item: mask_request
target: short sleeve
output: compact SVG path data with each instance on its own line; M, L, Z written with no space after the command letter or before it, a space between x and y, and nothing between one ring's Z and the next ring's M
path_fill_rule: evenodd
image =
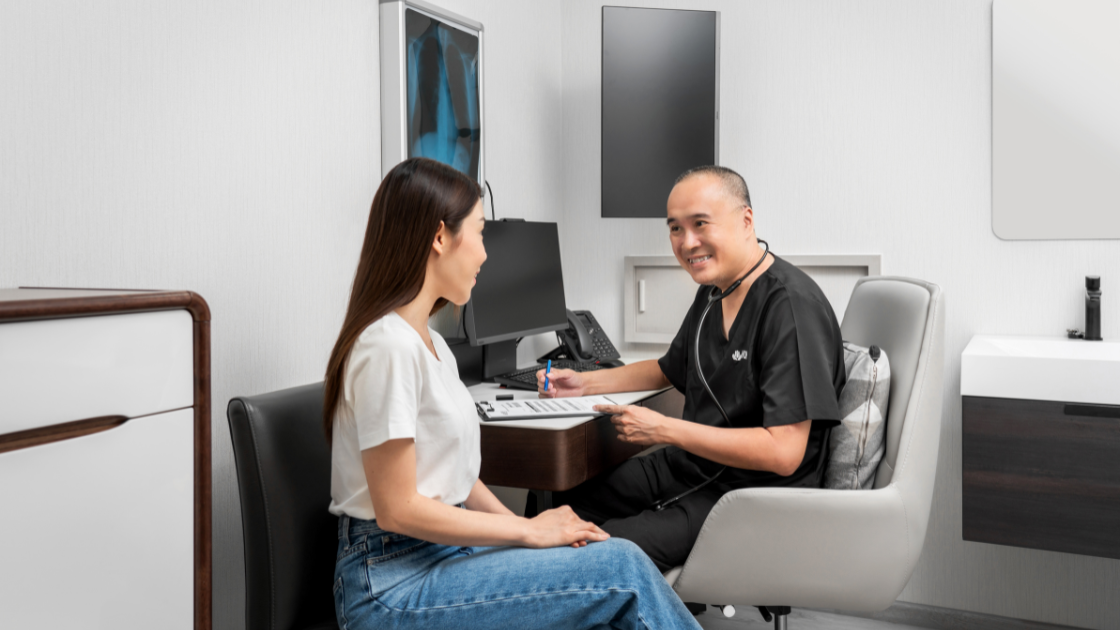
M788 295L786 291L776 295L762 322L759 340L760 377L759 384L763 397L763 427L795 424L807 420L826 421L833 425L840 420L835 376L839 368L837 349L841 343L833 318L816 299Z
M687 341L692 317L690 310L665 354L658 361L658 365L671 384L679 391L684 394L687 382L688 356L689 346Z
M416 429L423 384L423 371L415 344L403 343L380 343L373 347L363 347L360 339L352 352L347 372L347 397L352 401L360 451L373 448L389 440L416 437Z

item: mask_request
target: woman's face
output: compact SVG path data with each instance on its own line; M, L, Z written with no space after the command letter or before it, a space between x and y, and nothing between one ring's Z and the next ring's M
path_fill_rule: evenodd
M479 199L468 217L463 222L457 235L451 239L451 246L445 255L440 257L439 272L444 285L442 295L454 304L461 306L468 301L481 266L487 257L483 243L482 233L485 222L485 217L482 203Z

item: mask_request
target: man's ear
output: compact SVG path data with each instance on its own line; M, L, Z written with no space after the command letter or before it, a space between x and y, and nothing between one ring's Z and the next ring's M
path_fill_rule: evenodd
M742 218L744 225L748 232L753 234L753 212L752 208L748 205L743 207L742 214Z
M434 254L441 255L447 252L450 246L451 240L450 235L443 221L441 221L436 234L433 240L432 249Z

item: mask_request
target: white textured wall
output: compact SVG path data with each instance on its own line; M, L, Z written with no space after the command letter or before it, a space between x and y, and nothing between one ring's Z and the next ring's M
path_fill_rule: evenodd
M212 311L215 629L242 628L244 608L240 509L225 409L230 396L253 394L320 380L342 314L379 168L376 4L368 2L123 2L67 0L48 3L30 1L0 3L0 261L0 286L20 285L191 289L205 297Z
M214 470L215 625L218 630L242 629L244 605L240 514L225 409L230 396L259 393L320 380L341 319L380 165L376 1L313 2L292 0L223 2L8 0L0 4L0 287L25 285L192 289L206 298L212 310ZM497 196L499 215L556 220L561 209L559 7L555 2L445 2L446 7L485 22L487 32L488 174Z
M1105 338L1120 336L1120 241L1004 242L992 233L990 196L991 0L775 0L684 2L618 0L610 4L721 10L721 163L743 172L750 186L760 233L778 253L882 253L884 273L918 277L940 284L947 295L945 423L934 507L923 557L901 600L1027 619L1101 629L1120 627L1120 561L961 542L959 354L973 334L1062 334L1065 328L1083 326L1083 276L1102 275ZM592 309L613 338L621 339L623 256L671 253L663 221L599 218L600 2L568 0L562 3L565 150L563 240L568 298L576 307ZM1053 208L1051 221L1062 221L1062 208Z
M0 286L30 285L188 288L207 297L213 312L215 467L216 628L240 629L242 616L240 522L224 409L229 398L318 380L340 319L379 167L376 5L372 2L95 2L10 0L0 4ZM761 233L779 253L882 253L885 273L918 276L941 284L948 296L946 424L935 504L925 554L902 600L1094 628L1120 624L1120 561L960 542L959 352L975 333L1054 334L1081 323L1080 281L1087 272L1103 275L1105 337L1120 337L1120 283L1120 242L1002 242L990 230L990 0L763 0L696 3L646 0L641 5L722 10L722 163L741 170L750 182ZM592 310L615 339L621 339L623 255L670 253L662 222L598 218L600 2L446 0L442 5L486 24L488 171L501 215L560 221L569 305Z

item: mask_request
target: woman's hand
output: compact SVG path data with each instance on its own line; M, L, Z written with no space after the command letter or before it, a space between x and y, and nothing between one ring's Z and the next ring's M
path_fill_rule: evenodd
M544 390L545 376L545 370L537 370L538 393L540 398L573 397L585 396L586 383L583 374L569 369L554 369L548 374L549 390Z
M669 443L667 429L676 421L648 408L635 405L595 405L594 410L604 413L611 414L611 421L618 433L618 438L625 442L645 446Z
M604 541L610 536L597 526L579 518L569 506L562 506L558 508L548 510L529 520L529 530L525 543L525 547L538 548L548 548L568 545L579 548L586 545L588 541Z

